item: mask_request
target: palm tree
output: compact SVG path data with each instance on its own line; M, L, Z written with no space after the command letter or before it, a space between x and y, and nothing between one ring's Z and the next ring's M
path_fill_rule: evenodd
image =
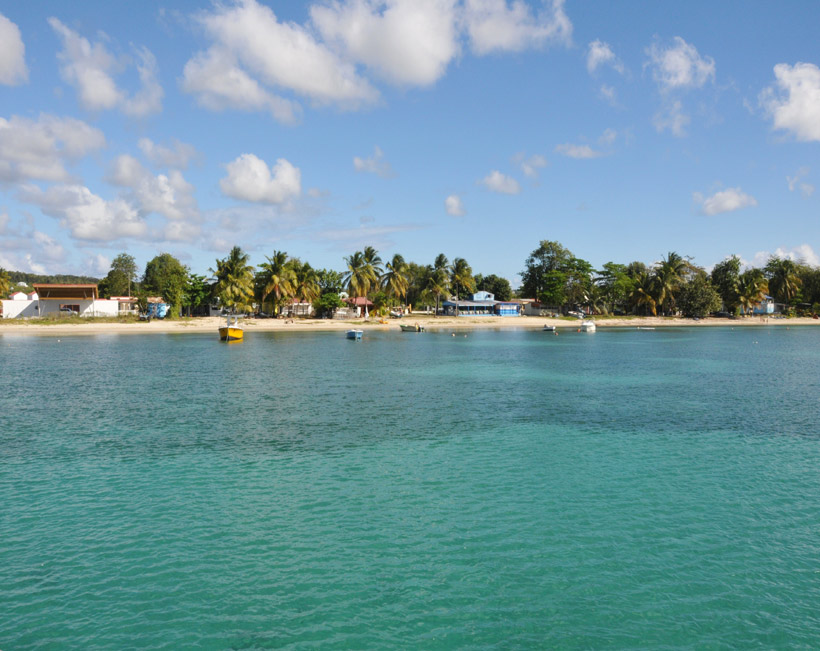
M765 298L766 294L769 290L768 283L761 269L751 269L738 276L737 287L738 300L745 314L752 310L761 301Z
M278 313L284 301L292 299L295 293L296 274L293 268L289 263L287 253L283 251L274 250L273 255L269 257L266 256L267 262L260 265L262 286L261 299L263 303L271 294L274 298L274 316Z
M441 295L447 292L449 288L449 278L445 267L443 268L431 268L427 288L427 290L436 296L436 305L435 316L437 316L440 302Z
M454 259L450 268L450 278L451 286L455 288L456 304L456 314L458 314L459 289L465 289L471 293L475 291L475 282L472 274L472 270L470 266L464 258L458 257Z
M796 264L790 259L772 256L764 269L768 278L768 285L771 292L776 301L788 305L796 295L801 285L801 280L798 274L798 269Z
M407 276L408 266L403 257L399 254L395 254L390 262L385 264L385 271L381 278L381 285L387 294L398 299L403 299L408 291L409 283Z
M228 257L222 260L216 260L217 269L210 270L217 277L216 293L223 305L233 311L245 311L250 310L253 296L254 267L248 264L249 255L244 253L239 246L234 246Z
M377 283L378 277L375 272L375 268L372 262L367 262L364 253L356 251L353 255L344 258L348 271L345 273L343 281L347 287L350 295L354 297L366 297L371 287Z
M653 277L647 272L636 271L634 278L634 285L630 295L630 299L636 309L643 306L645 308L648 306L653 316L657 314L657 303L654 297Z
M0 266L0 298L7 298L11 290L11 280L8 271Z
M382 261L374 247L370 246L366 246L362 254L365 264L369 269L369 270L375 278L379 278L383 274Z
M292 266L296 280L294 289L295 296L302 302L311 303L318 299L320 295L319 278L317 273L308 262L302 263L297 260L291 260Z
M657 265L654 271L654 289L656 304L661 307L665 314L669 312L674 302L674 294L678 291L686 273L692 266L676 252L669 252L666 258Z

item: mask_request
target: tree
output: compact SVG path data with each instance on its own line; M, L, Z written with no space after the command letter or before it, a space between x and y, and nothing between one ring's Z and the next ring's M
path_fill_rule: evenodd
M449 278L446 270L446 266L438 268L432 267L429 272L427 290L436 298L436 306L435 315L438 316L441 295L446 293L449 289Z
M738 303L745 314L751 312L757 304L765 298L766 294L769 290L768 283L761 269L749 269L739 276L737 285Z
M776 256L771 256L764 270L768 281L769 290L777 302L789 305L796 296L801 285L801 281L798 272L798 267L793 261L787 258L780 258Z
M634 279L629 273L629 266L612 262L606 262L601 270L597 272L597 276L594 281L594 294L596 305L601 312L608 313L625 312L628 307L629 298L634 288Z
M525 270L521 273L522 281L522 291L525 296L532 297L544 304L558 307L563 306L567 299L566 290L568 276L567 271L570 261L574 257L570 251L557 242L545 240L530 254L525 263Z
M653 277L646 271L642 272L638 271L633 279L633 284L632 291L630 295L630 302L637 313L640 307L645 315L647 307L653 316L657 314L657 305L653 290Z
M344 287L344 274L333 270L322 269L317 271L317 282L318 282L321 294L330 293L340 294Z
M381 278L381 286L388 295L403 300L407 293L409 283L406 275L407 269L407 265L400 254L395 254L390 262L386 263L384 272Z
M267 262L261 264L257 284L260 290L260 304L264 304L269 296L273 295L273 315L278 314L283 304L294 297L296 292L297 276L293 265L289 263L287 252L275 250L270 258L266 256Z
M206 281L206 277L195 274L189 274L187 283L184 290L183 300L182 305L187 308L187 313L190 317L193 310L206 303L210 294L210 288Z
M232 311L249 311L252 307L252 302L254 294L254 267L249 264L249 255L244 253L239 246L234 246L226 259L216 260L216 270L210 269L217 279L215 292L223 306Z
M383 274L382 261L374 247L370 246L367 246L362 253L365 265L372 276L378 279Z
M108 274L105 279L108 293L109 296L131 296L132 283L136 281L137 275L137 265L134 257L125 253L119 253L113 260Z
M450 282L455 291L456 300L460 299L460 290L463 289L469 292L475 292L475 284L470 266L464 258L457 257L453 261L450 267Z
M406 277L408 281L408 287L406 295L406 301L408 305L417 305L426 300L430 295L428 289L432 267L428 265L422 265L412 262L406 263Z
M493 274L486 276L479 275L475 277L476 285L476 291L485 291L493 294L496 300L503 301L508 301L512 299L512 289L507 279Z
M716 264L712 270L710 277L712 285L716 288L727 310L734 313L739 305L738 283L739 282L741 262L739 256L733 255Z
M188 281L189 270L176 258L168 253L163 253L150 260L146 265L142 284L145 291L159 295L171 306L170 311L173 316L178 317L183 303L185 291Z
M338 293L330 292L322 294L313 304L314 309L318 315L328 315L332 316L333 311L337 308L344 306L344 303Z
M705 273L696 276L680 286L677 300L677 304L684 316L700 318L720 309L721 302L720 294L708 279Z
M318 275L308 262L301 263L298 259L292 259L289 264L293 270L295 279L294 286L294 295L302 302L311 303L319 298L321 292L318 281Z
M354 254L345 258L348 270L344 276L344 282L350 295L354 297L366 297L370 290L378 281L378 276L375 271L372 261L369 263L362 252L355 252Z
M0 298L6 298L11 291L12 283L10 276L7 270L1 267L0 268Z
M660 307L664 314L668 314L674 311L675 301L675 294L680 287L686 273L691 269L691 265L676 252L669 252L666 258L656 265L653 275L654 279L653 286L656 306Z

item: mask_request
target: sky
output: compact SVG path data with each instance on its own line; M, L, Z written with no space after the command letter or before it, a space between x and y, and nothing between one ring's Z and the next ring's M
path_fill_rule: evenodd
M653 263L673 250L708 268L732 254L757 267L776 254L820 265L820 3L811 0L651 2L647 0L321 0L310 2L271 0L83 2L0 0L0 266L19 271L103 276L121 251L134 256L140 268L158 253L169 252L203 276L237 244L256 266L279 249L318 268L345 270L344 258L369 244L387 261L395 252L418 264L431 264L438 253L466 259L475 273L503 275L516 287L527 256L544 240L556 240L597 268L609 261Z

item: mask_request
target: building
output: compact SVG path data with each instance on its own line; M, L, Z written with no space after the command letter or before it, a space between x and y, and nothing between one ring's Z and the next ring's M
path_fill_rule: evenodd
M469 300L450 300L442 302L442 308L445 315L453 316L521 316L521 304L513 301L496 301L493 293L483 291L472 294Z
M39 316L59 315L102 316L117 316L119 312L119 301L99 299L97 284L33 284L35 291L29 295L23 294L24 300L19 299L3 301L3 318L27 318Z

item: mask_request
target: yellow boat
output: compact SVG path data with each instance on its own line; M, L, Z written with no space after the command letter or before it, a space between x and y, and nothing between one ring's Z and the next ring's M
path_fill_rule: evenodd
M226 326L219 327L219 332L220 340L225 342L242 341L244 334L243 328L239 324L239 316L228 316Z

